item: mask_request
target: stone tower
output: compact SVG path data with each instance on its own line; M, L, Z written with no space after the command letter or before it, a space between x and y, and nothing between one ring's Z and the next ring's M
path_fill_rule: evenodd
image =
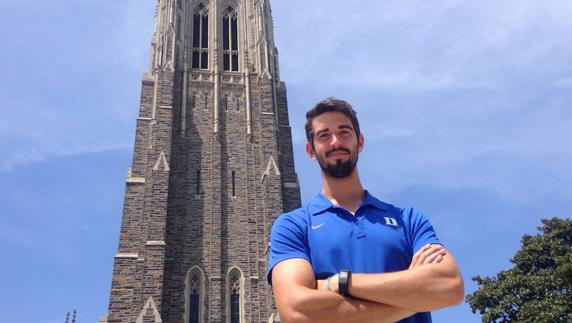
M140 110L137 122L133 163L128 171L118 251L114 260L112 285L107 322L161 322L165 323L216 322L268 322L275 311L271 293L265 278L268 240L271 224L280 213L298 207L300 203L299 187L294 165L285 86L279 79L277 51L274 44L271 12L268 0L158 0L149 72L143 75Z

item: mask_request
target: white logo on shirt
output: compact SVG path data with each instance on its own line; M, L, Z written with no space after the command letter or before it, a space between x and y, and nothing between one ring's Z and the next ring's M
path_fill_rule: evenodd
M398 224L396 220L396 219L388 217L384 217L384 218L386 222L385 224L388 225L394 226L398 226Z
M313 225L311 226L314 230L319 228L325 225L325 223L321 223L323 224L315 225L315 226Z

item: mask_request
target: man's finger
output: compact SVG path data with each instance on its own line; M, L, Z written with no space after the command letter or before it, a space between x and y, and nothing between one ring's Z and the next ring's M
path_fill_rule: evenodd
M431 246L431 244L428 244L423 247L416 253L415 253L413 257L409 268L412 268L418 265L420 255L426 250L428 250Z
M441 250L430 255L426 257L423 264L438 263L439 263L446 254L446 250L445 249L441 249Z
M428 249L423 251L420 256L418 262L420 264L425 264L426 262L426 258L430 256L435 253L437 253L442 250L443 250L443 247L440 245L430 245L432 246Z

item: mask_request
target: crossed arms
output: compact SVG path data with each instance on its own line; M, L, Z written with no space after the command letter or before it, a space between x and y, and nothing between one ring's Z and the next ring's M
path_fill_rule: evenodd
M311 265L307 260L299 258L289 259L276 264L272 272L273 290L281 318L285 322L395 322L419 312L429 311L448 306L459 304L464 296L463 282L452 255L441 246L436 244L426 246L414 255L410 266L407 270L389 273L369 274L353 274L349 287L350 297L346 298L337 293L337 276L332 277L330 283L334 290L328 292L325 288L325 281L316 281Z

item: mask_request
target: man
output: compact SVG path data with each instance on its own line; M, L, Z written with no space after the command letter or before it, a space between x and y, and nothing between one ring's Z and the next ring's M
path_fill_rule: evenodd
M355 111L346 101L329 98L319 103L307 113L306 133L307 137L306 151L312 160L317 160L322 170L322 192L305 206L281 216L272 227L268 279L272 286L281 319L286 322L432 322L429 311L461 303L464 294L462 278L452 256L440 243L429 221L420 213L412 209L401 209L380 201L362 188L356 166L359 154L364 146L364 137L361 133Z

